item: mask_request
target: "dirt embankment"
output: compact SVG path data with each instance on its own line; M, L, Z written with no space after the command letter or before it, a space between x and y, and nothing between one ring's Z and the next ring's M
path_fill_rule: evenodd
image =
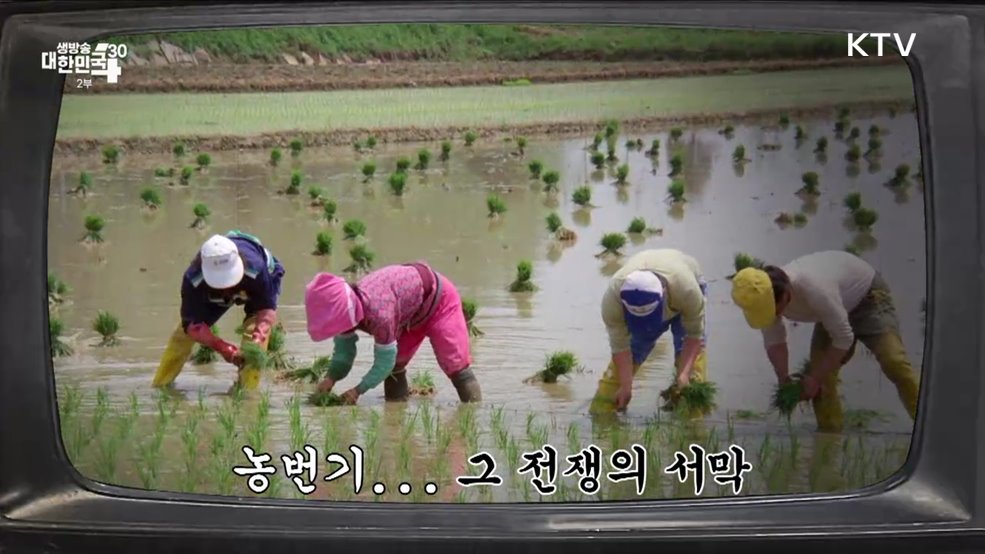
M456 62L394 61L390 62L302 64L238 64L180 61L196 59L190 56L176 62L158 65L126 65L117 84L107 84L104 79L93 79L90 89L77 89L75 79L66 79L64 91L68 94L203 92L273 92L500 85L505 82L525 79L533 83L553 83L712 75L749 72L765 72L852 66L868 66L901 63L895 58L842 58L807 60L794 59L694 62L653 61L629 62L555 61L508 62L504 61Z
M518 136L581 136L597 132L603 123L596 120L556 123L537 123L521 125L502 125L482 127L453 127L423 128L409 127L364 129L327 129L323 131L287 131L248 136L217 135L213 136L160 136L112 139L57 139L54 149L55 156L75 156L98 155L102 147L109 143L117 145L125 153L168 154L176 142L182 142L192 151L225 151L287 148L291 140L299 138L309 147L334 146L350 146L356 141L373 135L380 143L423 142L453 139L459 142L464 133L471 130L484 139L499 139ZM697 113L621 120L620 125L627 132L662 132L676 126L698 126L752 124L775 125L779 114L787 114L791 119L825 117L830 116L840 107L850 107L853 113L860 115L883 113L890 109L903 113L914 108L913 102L889 99L882 101L803 107L779 106L769 109L727 113Z

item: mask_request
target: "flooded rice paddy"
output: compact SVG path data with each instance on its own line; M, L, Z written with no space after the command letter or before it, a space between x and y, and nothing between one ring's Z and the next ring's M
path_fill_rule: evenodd
M482 140L467 149L457 137L448 162L439 161L440 144L382 144L362 155L351 149L307 149L271 168L267 151L212 153L212 164L182 186L177 179L154 177L154 168L194 165L195 151L177 163L173 157L123 156L117 164L103 164L98 157L56 159L50 187L49 268L72 288L65 303L52 310L75 354L54 360L63 430L68 455L86 477L128 486L220 494L253 495L232 466L248 466L243 443L270 454L278 471L264 495L302 496L284 472L280 457L309 444L319 451L317 490L305 498L432 501L544 501L693 496L693 483L662 472L693 441L717 452L738 443L751 464L741 495L849 489L887 478L905 461L912 424L872 356L862 348L841 374L846 423L858 425L841 436L816 435L809 408L788 422L767 411L775 379L757 333L749 329L729 298L728 274L739 250L780 265L802 254L854 244L894 288L905 344L918 372L923 355L922 303L926 288L924 209L920 181L895 189L885 186L900 163L920 171L918 133L913 113L852 118L863 153L871 124L883 129L879 163L844 161L850 142L834 137L833 119L793 121L788 128L737 125L731 139L714 128L687 128L676 143L664 132L618 136L618 161L597 172L586 149L592 139L532 138L521 157L514 141ZM317 271L339 272L351 262L341 228L351 218L365 221L367 245L377 254L373 266L423 259L448 276L480 308L474 322L485 334L473 340L474 367L483 389L483 404L464 408L425 344L409 368L410 376L430 371L438 390L432 398L412 398L407 404L385 405L381 386L351 408L316 408L303 403L314 385L284 383L266 375L262 393L238 399L225 395L236 374L229 364L186 365L170 395L159 397L150 385L159 357L178 317L180 277L205 237L234 228L257 234L287 268L278 314L287 332L285 350L301 366L330 353L330 343L312 344L305 330L303 288ZM658 394L673 378L670 336L663 338L637 379L629 411L616 421L591 421L587 408L610 355L598 307L605 285L620 262L596 258L602 234L624 231L636 216L662 233L628 239L624 256L649 248L676 247L696 257L710 282L708 316L709 378L718 385L717 410L702 422L676 422L660 411ZM579 492L575 477L561 477L565 457L595 443L605 457L636 442L647 447L649 469L642 497L631 483L603 483L594 497ZM542 497L523 474L521 453L551 443L561 458L555 495ZM325 484L327 449L347 453L351 443L366 451L362 492L356 497L344 478ZM585 370L553 384L525 384L550 353L561 350L574 352ZM503 486L462 488L453 477L482 471L465 460L481 450L494 455ZM870 234L858 233L847 221L841 198L854 190L880 215ZM403 197L393 196L386 182L399 157L415 158L422 147L434 153L428 170L411 169ZM120 318L120 345L100 348L91 321L103 309ZM683 155L686 204L668 204L670 157ZM537 292L517 295L506 291L521 260L531 260ZM526 166L535 159L561 174L558 194L545 194ZM554 210L578 237L572 245L558 245L545 228L545 217ZM104 243L91 247L80 244L86 214L105 218ZM338 204L338 222L330 226L307 196L312 185ZM363 338L353 373L337 387L340 392L355 384L372 362L371 341ZM806 357L811 327L790 327L791 365ZM821 195L807 203L797 193L808 170L818 173ZM150 185L158 188L164 204L153 212L143 209L139 193ZM487 218L486 197L497 192L509 208L498 221ZM324 230L333 234L333 255L314 257L315 236ZM221 337L232 337L243 312L233 308L219 324ZM196 203L205 203L212 213L205 229L190 229ZM574 188L588 185L592 189L591 209L579 209L571 199ZM806 224L780 228L773 220L781 212L807 214ZM300 196L282 195L293 169L304 173ZM71 194L84 170L94 177L86 198ZM749 160L740 170L732 162L732 152L741 143ZM370 159L378 165L376 176L365 183L360 168ZM820 136L829 139L826 160L812 153ZM626 185L616 185L616 165L630 165ZM710 483L703 494L732 495L732 490ZM388 486L382 497L370 490L378 480ZM400 481L413 485L408 496L396 491ZM807 132L803 142L793 138L796 124ZM438 484L435 496L424 492L425 481ZM626 142L640 138L643 149L627 149ZM659 155L644 153L659 138Z

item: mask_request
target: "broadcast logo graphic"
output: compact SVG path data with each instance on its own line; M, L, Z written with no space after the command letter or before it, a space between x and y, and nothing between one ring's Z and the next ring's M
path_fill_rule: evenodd
M76 88L89 88L93 85L91 77L105 77L107 83L116 84L122 72L119 62L129 54L126 44L97 43L94 48L87 43L74 43L62 42L57 45L56 51L41 52L41 67L45 70L56 70L62 74L87 75L91 78L78 78Z

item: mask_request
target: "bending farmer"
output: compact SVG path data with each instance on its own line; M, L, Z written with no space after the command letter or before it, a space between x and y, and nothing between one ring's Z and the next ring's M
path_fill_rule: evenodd
M838 391L838 373L854 354L856 341L861 341L876 357L884 374L893 382L904 405L912 419L916 411L918 382L900 337L897 317L889 288L879 273L865 261L849 253L840 251L824 251L801 257L782 267L745 268L733 277L732 299L741 308L749 325L762 331L768 357L781 384L789 380L789 358L784 317L793 321L815 323L811 344L809 370L802 378L803 398L812 400L819 431L840 432L844 423Z
M343 395L349 403L355 403L361 395L383 383L386 400L402 401L409 395L406 367L426 337L429 341L441 368L455 387L462 402L481 401L479 384L471 368L471 357L468 330L459 294L452 282L423 263L386 266L372 272L352 286L342 278L326 273L318 274L307 286L305 301L309 336L316 342L334 338L334 348L328 375L319 386L320 391L330 391L336 382L347 376L351 369L356 355L357 329L370 334L375 341L373 365L357 386L349 390Z
M705 338L705 312L707 288L696 260L680 251L672 249L656 249L636 254L614 275L602 298L602 318L608 333L612 359L598 386L591 408L594 413L625 409L631 400L633 379L654 348L657 341L669 328L673 336L676 373L675 382L661 394L667 402L663 408L671 409L678 399L674 393L694 379L703 381L706 377Z
M254 236L237 231L232 231L224 235L215 235L207 240L184 274L181 287L180 323L173 333L165 350L153 382L154 386L170 385L181 371L196 342L215 351L227 362L239 367L237 385L249 389L255 389L259 383L261 368L245 367L239 348L217 337L211 332L211 328L233 304L244 305L245 313L243 344L250 340L265 349L270 333L277 320L277 303L285 270L278 260Z

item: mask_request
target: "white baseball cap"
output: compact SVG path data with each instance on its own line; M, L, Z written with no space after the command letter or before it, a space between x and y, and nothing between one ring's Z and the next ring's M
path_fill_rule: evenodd
M219 235L214 235L205 242L201 248L200 253L203 276L209 287L216 289L225 289L235 286L241 281L244 274L244 266L237 247L235 243L227 237Z
M650 315L658 308L663 296L663 284L660 278L653 272L640 270L629 273L624 280L620 293L621 300L627 311L636 316L643 317Z

